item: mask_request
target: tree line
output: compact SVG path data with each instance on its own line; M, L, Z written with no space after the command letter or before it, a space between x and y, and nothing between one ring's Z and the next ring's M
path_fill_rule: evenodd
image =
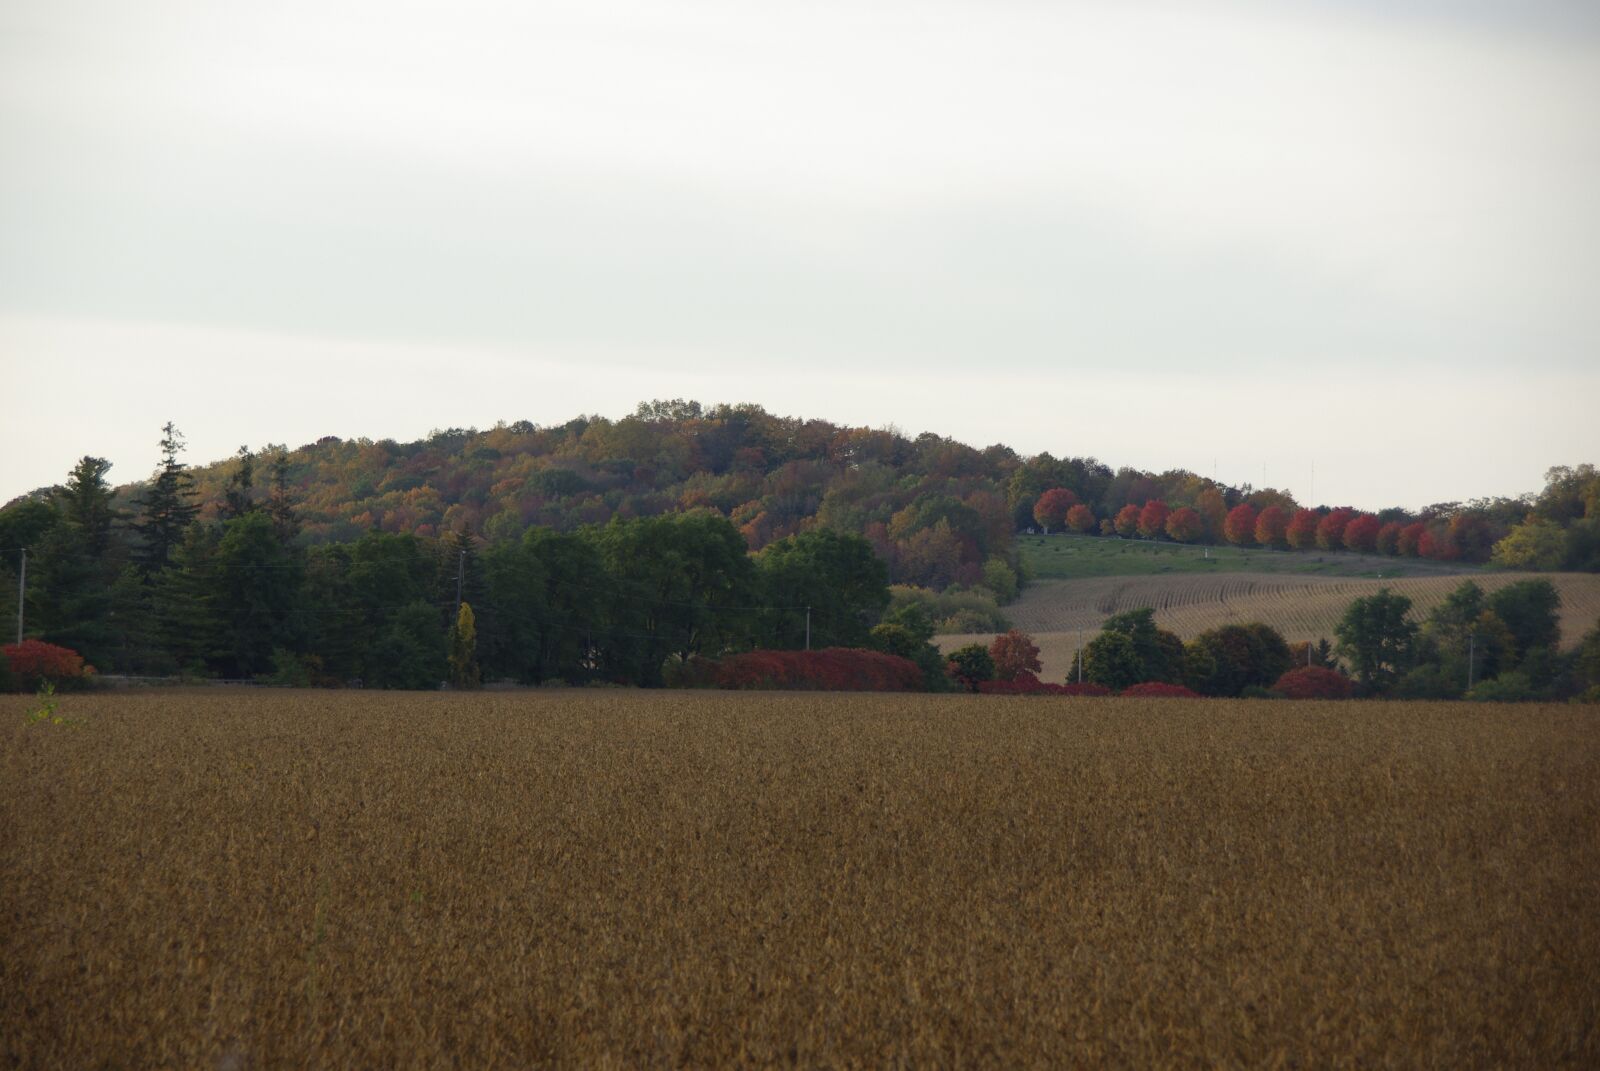
M1414 514L1397 508L1369 514L1350 507L1299 507L1275 494L1250 496L1230 506L1228 496L1202 493L1192 505L1173 505L1156 496L1101 515L1065 486L1048 489L1033 503L1032 518L1047 534L1052 531L1264 549L1310 551L1346 551L1449 562L1491 563L1514 569L1600 571L1600 476L1591 465L1549 470L1545 491L1538 497L1482 503L1467 508L1452 502Z
M952 653L950 674L972 691L1018 694L1185 695L1223 697L1470 699L1499 701L1580 699L1600 703L1600 621L1571 652L1561 650L1560 593L1546 580L1517 581L1488 594L1475 581L1465 581L1421 621L1412 620L1410 598L1387 589L1353 600L1335 629L1336 641L1287 643L1281 633L1264 623L1231 624L1205 631L1188 642L1158 626L1149 607L1115 614L1078 654L1064 684L1038 681L1039 649L1030 636L1014 630L999 636L989 645L973 644Z
M476 678L659 685L670 663L742 650L868 646L890 600L886 566L862 537L821 528L786 536L752 554L736 525L712 509L612 520L564 532L533 525L514 538L490 543L457 531L438 538L372 529L347 542L307 544L281 455L268 459L266 487L256 485L256 458L246 451L208 509L180 457L183 439L170 423L163 431L161 467L128 509L118 507L103 458L84 457L55 493L14 504L0 514L0 543L15 577L27 553L26 623L28 636L78 653L101 674L170 675L417 688ZM912 659L935 660L928 629L891 637ZM471 625L470 653L463 649L463 624Z

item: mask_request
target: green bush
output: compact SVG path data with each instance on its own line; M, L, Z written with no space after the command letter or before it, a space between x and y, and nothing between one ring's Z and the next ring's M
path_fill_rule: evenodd
M1519 702L1536 698L1535 689L1527 677L1519 671L1512 671L1490 680L1479 683L1466 693L1465 698L1472 701L1491 702Z

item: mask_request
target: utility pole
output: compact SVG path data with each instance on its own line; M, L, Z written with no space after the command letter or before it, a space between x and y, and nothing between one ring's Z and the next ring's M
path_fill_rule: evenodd
M23 547L21 551L19 579L19 587L17 621L17 642L20 646L24 638L24 614L26 587L27 548Z
M811 646L811 606L806 606L805 645L805 650L810 652Z
M1469 690L1473 687L1475 652L1475 632L1469 632L1469 660L1467 680L1467 689Z
M457 607L458 613L462 604L463 586L465 562L465 550L462 549L458 561L457 588Z

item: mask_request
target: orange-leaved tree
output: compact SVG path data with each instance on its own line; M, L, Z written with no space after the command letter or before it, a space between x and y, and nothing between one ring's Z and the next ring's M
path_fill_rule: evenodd
M1023 673L1036 674L1041 671L1038 646L1029 634L1013 629L996 637L989 648L994 665L994 679L1002 681L1017 680Z
M1415 522L1403 527L1397 535L1396 545L1398 555L1410 557L1417 557L1420 552L1421 539L1428 527L1422 522Z
M1285 540L1290 547L1299 550L1312 549L1316 544L1316 535L1319 516L1314 510L1301 508L1295 511L1286 529Z
M1150 499L1138 513L1138 533L1147 538L1154 538L1164 533L1169 510L1165 502L1159 499Z
M1138 531L1140 507L1129 504L1119 510L1115 517L1114 524L1117 534L1124 537L1133 537Z
M1203 534L1204 524L1203 520L1197 511L1189 507L1182 507L1169 513L1165 525L1165 531L1174 540L1181 543L1192 543Z
M1382 526L1376 517L1370 514L1362 513L1350 519L1343 532L1342 539L1344 546L1351 551L1371 553L1376 551L1378 534Z
M1063 526L1069 511L1077 502L1076 495L1069 489L1057 487L1044 492L1036 502L1033 511L1034 518L1044 528L1047 533L1053 529L1058 530Z
M1249 503L1241 503L1228 513L1224 526L1224 535L1228 542L1237 546L1250 546L1256 542L1257 513Z
M1085 504L1076 504L1067 512L1066 523L1074 530L1084 535L1098 530L1098 523L1092 510Z
M1347 507L1340 507L1329 512L1320 519L1316 527L1315 542L1317 547L1324 550L1336 550L1343 549L1343 534L1345 528L1355 515L1355 509Z
M1262 509L1256 518L1255 533L1255 541L1262 546L1283 549L1288 545L1286 536L1289 519L1288 513L1281 507L1273 505Z

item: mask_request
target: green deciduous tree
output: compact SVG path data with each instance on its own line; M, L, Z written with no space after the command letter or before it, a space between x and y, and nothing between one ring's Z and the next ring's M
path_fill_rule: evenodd
M1287 644L1276 630L1262 623L1227 625L1201 633L1185 649L1185 681L1194 691L1211 696L1238 696L1249 688L1271 688L1282 675L1292 667L1291 655Z
M821 528L783 539L766 546L755 558L758 597L761 604L772 608L761 612L755 639L760 646L776 649L796 649L804 646L806 633L805 607L811 607L811 646L815 649L835 646L862 647L890 601L887 568L865 539Z
M1412 666L1417 626L1406 619L1411 606L1411 599L1383 588L1376 594L1354 600L1335 629L1339 653L1350 665L1358 681L1368 690L1380 690L1388 687Z
M969 691L976 692L980 683L995 679L995 665L989 650L981 644L971 644L953 651L949 656L949 675Z
M1518 663L1532 650L1541 648L1553 651L1558 648L1560 639L1559 613L1561 601L1559 592L1548 580L1535 579L1516 582L1498 590L1487 598L1488 609L1494 612L1510 631L1516 647L1515 659Z
M1116 692L1141 681L1144 671L1143 663L1132 639L1124 633L1113 631L1103 631L1085 646L1083 654L1083 671L1085 679Z

